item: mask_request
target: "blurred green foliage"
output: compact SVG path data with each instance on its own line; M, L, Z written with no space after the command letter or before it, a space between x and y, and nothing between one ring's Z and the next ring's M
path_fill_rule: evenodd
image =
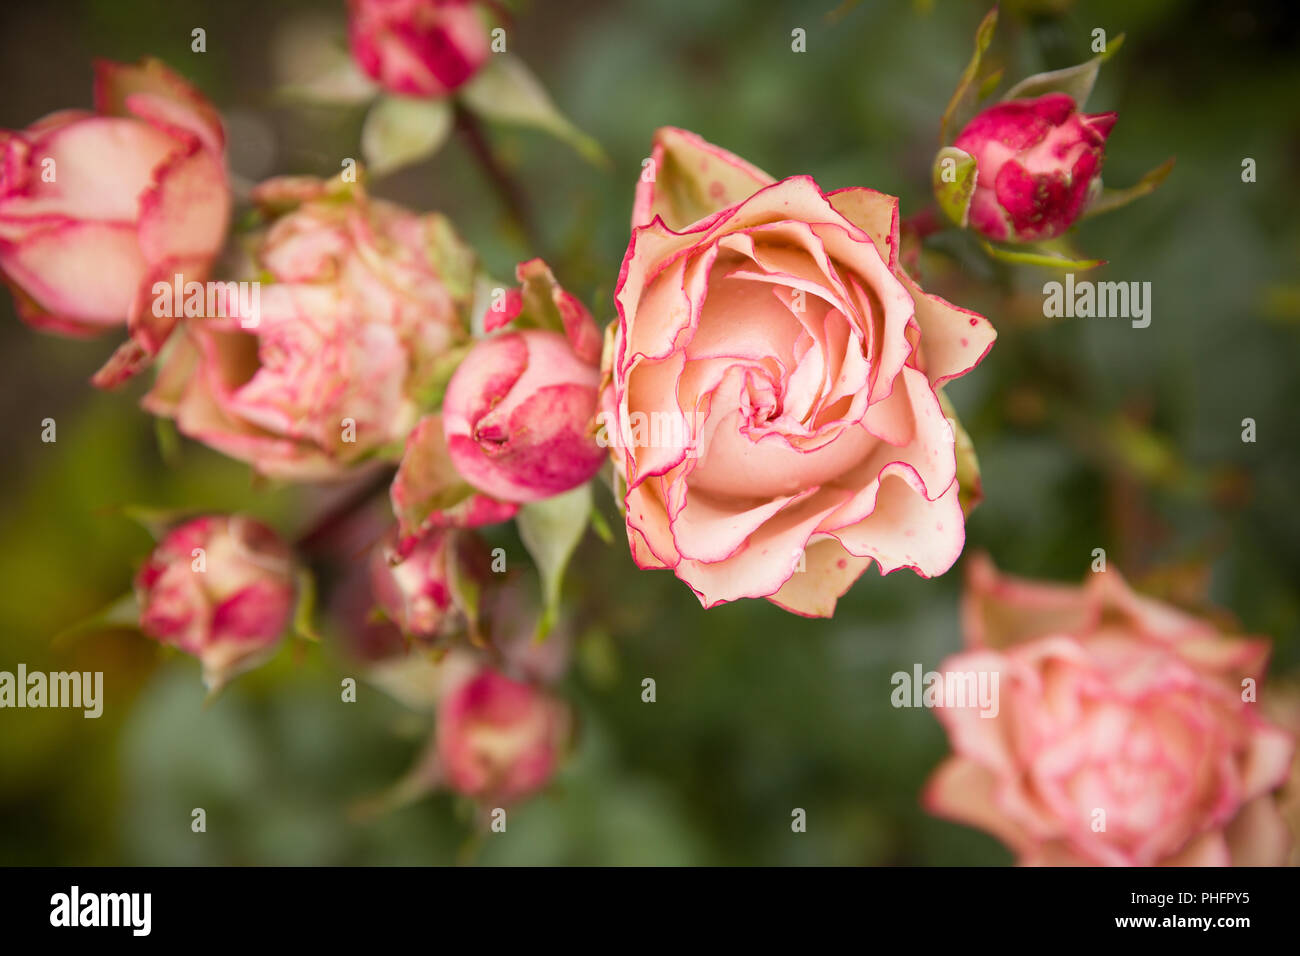
M1119 109L1106 167L1107 182L1124 186L1172 154L1178 166L1159 193L1119 213L1083 224L1079 246L1110 261L1094 278L1153 283L1153 324L1139 331L1120 320L1042 320L1040 287L1050 274L989 265L962 237L942 236L924 262L927 288L991 316L1001 338L982 367L949 389L982 460L986 499L969 522L968 541L1010 572L1074 581L1086 574L1093 547L1152 592L1229 607L1247 631L1275 638L1275 673L1300 671L1300 375L1300 201L1299 20L1290 5L1207 0L1036 2L1007 3L995 48L1010 78L1083 60L1094 27L1128 35L1124 51L1106 67L1089 109ZM134 407L142 386L101 396L86 381L112 345L68 342L33 333L15 319L7 296L0 308L0 415L8 440L0 519L0 669L105 669L105 716L89 722L77 711L0 711L0 863L426 863L458 860L472 832L452 798L437 795L363 824L350 820L350 805L391 785L414 760L428 727L364 683L357 704L339 703L339 680L350 671L329 648L290 644L204 709L195 663L131 634L104 634L52 648L51 635L124 593L150 539L118 512L123 504L249 511L292 533L306 506L292 490L255 486L246 468L186 441L175 463L163 463L150 420ZM919 662L929 669L960 644L957 611L962 565L936 582L867 572L830 621L804 621L757 601L705 611L669 573L636 572L624 548L587 537L566 590L582 642L564 692L578 705L583 731L575 756L550 791L511 814L508 832L480 840L475 858L485 863L952 864L1008 862L1009 854L987 836L926 817L915 798L947 746L933 715L889 706L889 674ZM561 144L529 132L493 131L493 144L527 190L544 248L524 249L504 227L502 210L466 151L454 142L430 162L374 184L375 193L450 215L497 276L536 253L606 321L626 240L633 184L657 124L686 126L779 176L810 172L825 189L864 184L902 196L905 213L925 204L939 117L969 52L982 3L859 2L828 22L835 3L673 0L545 1L520 14L509 40L571 117L610 151L613 173L594 172ZM81 3L4 4L0 20L0 127L19 127L54 109L90 104L90 58L158 55L198 83L235 122L230 154L237 173L334 173L357 149L359 110L291 109L272 102L277 52L293 31L313 22L341 31L343 2L89 0ZM190 30L207 29L207 53L190 53ZM58 420L58 443L39 441L44 417ZM191 808L207 810L207 833L190 832ZM658 702L641 703L642 678L656 678ZM790 832L792 809L807 810L807 834ZM1258 182L1241 183L1242 158L1257 160ZM791 53L792 28L807 30L807 53ZM1244 417L1258 422L1257 443L1241 442Z

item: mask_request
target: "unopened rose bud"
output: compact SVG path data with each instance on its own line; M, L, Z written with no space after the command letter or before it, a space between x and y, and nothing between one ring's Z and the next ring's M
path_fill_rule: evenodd
M135 588L140 611L140 627L146 635L194 656L202 663L205 683L214 689L236 674L255 666L269 653L287 626L294 602L294 578L290 549L273 531L260 523L236 516L206 516L176 527L158 544L136 576Z
M440 700L437 716L436 745L439 762L449 788L477 799L488 799L508 803L539 790L554 773L570 730L569 712L565 704L530 684L515 681L495 671L487 669Z
M353 55L360 68L392 93L416 97L441 97L463 85L480 69L490 53L488 32L478 4L459 0L349 0L349 38Z
M448 549L450 532L435 531L425 536L412 546L408 554L402 559L388 541L373 549L371 556L371 588L375 599L384 614L406 634L413 637L428 638L436 637L453 602L447 576Z
M969 209L969 227L993 240L1022 243L1044 240L1061 235L1080 217L1100 176L1106 140L1117 118L1117 113L1084 114L1077 110L1074 99L1063 93L1051 93L1034 99L1003 102L978 113L957 137L952 145L975 158L977 178Z
M448 450L457 471L476 489L503 501L526 502L554 496L589 481L599 469L607 453L589 433L597 409L598 368L580 359L562 333L529 329L497 335L476 344L454 373L446 391L443 414Z

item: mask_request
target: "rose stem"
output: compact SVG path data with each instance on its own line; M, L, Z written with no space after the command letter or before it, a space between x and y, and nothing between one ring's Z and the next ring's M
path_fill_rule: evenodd
M454 108L456 127L505 207L508 214L518 227L533 254L540 254L538 237L529 213L526 198L520 186L502 166L494 155L478 118L460 103L456 101Z

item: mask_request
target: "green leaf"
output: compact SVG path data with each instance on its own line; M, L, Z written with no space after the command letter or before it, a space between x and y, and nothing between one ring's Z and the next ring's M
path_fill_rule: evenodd
M996 5L985 16L976 30L974 51L972 57L964 71L942 116L940 126L940 145L949 143L948 130L958 112L964 105L978 73L983 56L991 43L996 27L998 13Z
M387 95L378 99L367 114L361 134L362 153L373 175L382 175L419 161L433 154L446 139L452 128L452 110L448 100L425 100Z
M993 92L1003 79L1004 73L1004 69L1000 68L994 71L982 80L977 92L976 97L977 101L982 101L988 98Z
M1074 99L1077 108L1082 109L1094 86L1101 65L1118 51L1124 41L1124 34L1120 34L1107 44L1107 49L1084 63L1063 69L1036 74L1025 79L1014 85L1002 98L1003 102L1016 99L1031 99L1055 92L1064 92Z
M562 583L566 566L583 535L591 516L592 502L590 483L586 483L566 493L522 506L516 518L522 541L537 565L542 584L543 610L538 623L537 638L541 639L549 632L557 617Z
M566 334L566 329L557 299L562 290L549 267L541 259L533 259L519 265L517 272L521 285L522 307L513 324L515 328L534 328Z
M1013 264L1030 265L1058 269L1062 271L1085 271L1105 264L1106 260L1096 259L1077 259L1040 248L1036 250L1030 247L1012 249L1004 246L995 246L986 240L980 239L979 244L991 258Z
M611 529L600 509L593 504L590 519L592 528L597 535L605 544L610 545L614 544L615 540Z
M307 568L299 568L297 575L297 599L293 621L293 632L300 638L319 643L321 638L314 625L314 618L316 603L316 585L314 576Z
M490 121L539 129L567 143L592 165L607 168L612 164L597 141L574 126L557 108L540 82L522 62L509 54L495 54L481 71L460 90L460 97L465 106L482 118Z
M66 646L70 641L80 637L112 630L139 630L139 608L134 591L120 597L99 611L73 624L56 634L50 641L56 649Z
M1147 173L1134 185L1123 189L1103 189L1101 195L1088 204L1083 215L1084 219L1120 208L1152 192L1159 187L1175 166L1175 158L1171 158L1164 163Z
M944 146L936 155L932 170L933 189L938 204L949 219L961 228L966 228L970 204L976 188L977 168L975 157L964 151L952 146Z
M954 408L941 388L937 393L942 410L953 431L959 503L964 515L968 517L970 513L983 498L980 468L972 441L960 421Z
M300 81L288 84L276 92L275 100L285 103L299 102L326 105L344 105L364 103L374 98L381 89L357 68L349 54L339 50L339 56L330 56L330 62L315 75Z
M161 459L167 466L174 466L179 462L181 447L179 433L172 418L156 417L154 421L154 432Z

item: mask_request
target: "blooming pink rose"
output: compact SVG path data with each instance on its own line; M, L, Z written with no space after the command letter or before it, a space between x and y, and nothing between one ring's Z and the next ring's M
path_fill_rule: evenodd
M975 158L977 179L969 210L969 226L991 239L1023 243L1053 238L1065 232L1080 216L1100 178L1106 140L1117 118L1117 113L1084 114L1076 110L1075 101L1065 93L1052 93L1030 100L1015 100L994 105L975 116L952 144Z
M455 469L477 490L506 502L526 502L554 496L591 480L607 456L591 435L598 400L600 338L593 319L577 299L559 287L540 259L520 264L517 272L523 286L502 297L500 310L489 311L484 325L489 332L513 323L519 330L500 333L477 342L451 378L444 400L443 419L447 447Z
M452 790L478 799L511 803L540 789L553 776L569 734L570 719L567 706L531 684L515 681L493 670L485 670L440 700L437 713L436 750L445 780Z
M126 324L131 338L96 376L95 384L105 388L125 380L156 354L172 330L174 318L154 315L154 284L182 275L184 281L203 281L222 246L229 217L230 193L224 162L224 134L219 115L198 91L154 59L132 66L103 61L95 63L95 111L57 111L20 132L0 130L0 277L14 294L18 315L32 326L65 335L94 335Z
M135 588L140 611L140 627L148 636L197 657L202 664L205 683L214 688L224 684L230 677L259 663L271 650L287 626L294 600L294 581L290 549L273 531L258 522L235 516L207 516L186 522L165 535L136 576Z
M490 53L488 33L478 5L466 0L349 0L349 38L354 58L363 71L393 93L418 97L440 97L460 87L478 71Z
M643 568L671 568L708 607L745 597L764 597L797 614L829 617L837 600L875 559L883 574L906 566L928 577L948 570L965 542L952 426L942 409L938 386L977 365L996 337L988 320L924 292L900 266L898 200L863 187L825 193L806 175L775 183L767 174L689 132L665 127L656 134L652 160L637 190L630 243L616 291L619 320L606 347L602 418L610 434L615 468L626 485L626 523L633 559Z
M415 214L387 202L369 199L359 185L306 179L276 179L259 186L253 198L269 210L284 212L256 239L248 274L261 278L259 314L187 321L164 360L156 384L143 403L150 412L174 418L180 431L252 466L265 475L300 480L330 479L369 459L397 459L404 439L447 375L448 351L466 338L473 259L442 216Z
M1008 844L1025 864L1148 865L1255 865L1279 863L1285 858L1289 835L1271 794L1288 776L1294 737L1265 720L1249 692L1264 676L1268 641L1226 638L1215 626L1132 592L1114 570L1096 574L1081 589L1040 584L1000 575L985 558L973 561L963 608L968 651L949 658L938 669L943 673L997 673L1000 698L996 716L984 717L976 707L943 707L937 711L957 753L935 772L924 799L931 812L990 831Z

